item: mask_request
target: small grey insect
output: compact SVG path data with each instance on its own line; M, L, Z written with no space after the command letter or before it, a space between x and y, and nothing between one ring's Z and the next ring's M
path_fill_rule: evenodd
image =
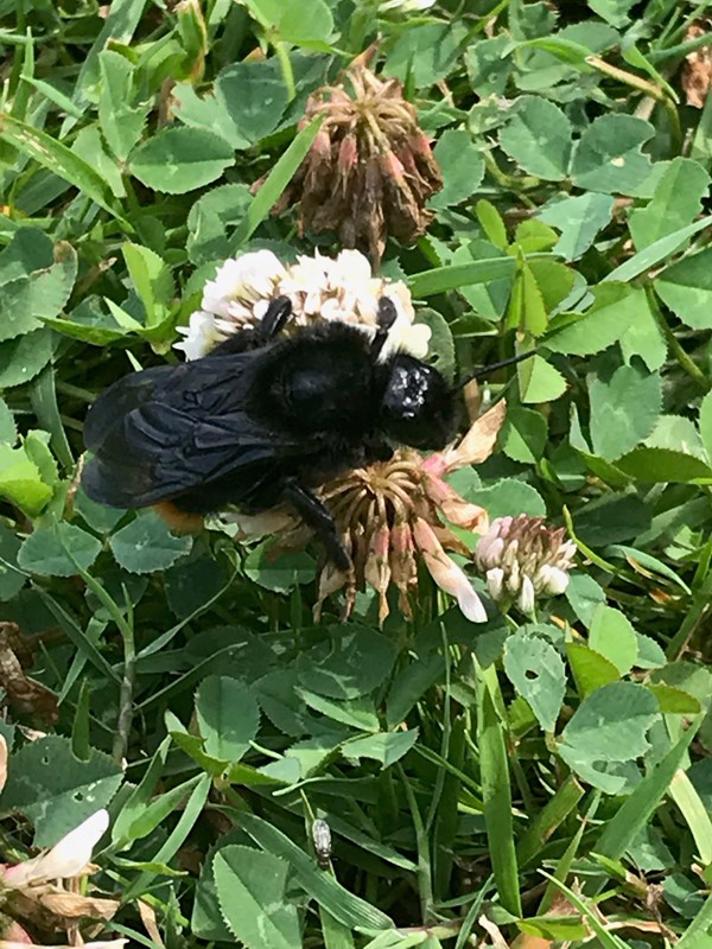
M330 827L327 822L321 819L315 819L312 825L312 839L314 848L319 866L323 869L328 869L330 861L332 844Z

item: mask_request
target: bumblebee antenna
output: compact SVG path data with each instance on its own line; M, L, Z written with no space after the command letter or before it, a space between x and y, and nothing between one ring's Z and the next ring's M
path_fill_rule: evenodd
M490 373L511 365L517 364L533 356L538 354L538 350L534 349L510 358L483 366L477 368L460 379L457 387L463 387L472 381L486 376Z

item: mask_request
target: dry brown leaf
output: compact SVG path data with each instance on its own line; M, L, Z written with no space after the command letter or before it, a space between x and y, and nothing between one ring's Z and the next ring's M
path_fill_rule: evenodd
M482 390L477 380L473 379L466 383L462 390L467 412L468 419L471 423L475 422L480 413L482 402Z
M541 937L522 933L517 936L512 944L512 949L548 949L553 945L552 941Z
M672 941L676 938L674 932L661 922L650 920L626 919L607 923L607 930L633 929L642 932L660 934Z
M506 401L502 399L477 419L461 441L452 449L445 453L445 460L448 468L483 463L492 453L500 430L505 420L507 408Z
M118 901L107 899L89 897L67 891L54 890L43 894L39 898L40 904L46 909L57 916L67 919L73 919L92 918L108 920L114 916L120 905Z
M24 714L35 715L44 722L51 724L57 720L57 699L55 694L39 682L27 676L23 669L21 658L26 662L31 661L28 645L23 638L19 628L15 623L3 622L0 625L0 684L6 691L9 702Z
M681 78L681 84L686 96L686 104L696 108L703 108L712 82L712 45L707 44L687 54ZM712 30L712 20L706 19L694 23L689 27L685 36L685 41L693 40Z
M522 933L516 937L512 945L512 949L548 949L553 945L553 941L542 937ZM572 915L579 915L578 910L570 904L565 895L557 892L552 901L551 907L546 915L558 917Z
M143 900L139 900L138 904L140 917L150 939L158 946L165 947L157 925L157 921L155 912L151 906Z
M511 949L508 942L504 938L501 932L496 924L489 920L484 914L478 919L478 923L488 934L492 943L492 949Z

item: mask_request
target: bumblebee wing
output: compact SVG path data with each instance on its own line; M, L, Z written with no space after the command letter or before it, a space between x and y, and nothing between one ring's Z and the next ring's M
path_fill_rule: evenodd
M153 397L154 393L162 382L167 381L175 372L175 368L168 366L162 366L134 373L119 380L102 393L88 411L83 430L85 447L92 452L97 452L120 418Z
M87 494L98 502L118 507L142 507L180 495L200 485L236 471L263 477L265 470L287 456L304 453L304 439L297 441L282 432L271 430L253 416L247 404L258 353L246 353L205 359L174 368L164 367L135 374L109 388L94 405L87 419L85 442L96 455L86 467L81 481ZM252 483L250 477L241 477L243 490Z

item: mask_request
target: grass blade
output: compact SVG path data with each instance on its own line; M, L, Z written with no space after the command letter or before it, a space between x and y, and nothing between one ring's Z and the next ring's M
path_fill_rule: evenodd
M706 900L699 912L689 925L676 945L676 949L710 949L712 941L709 931L712 926L712 894Z
M573 775L569 775L553 796L536 816L529 826L527 831L520 841L517 854L519 864L524 865L540 852L549 838L577 805L584 793L583 789Z
M689 238L712 224L712 214L655 241L616 268L604 278L603 282L617 281L628 282L654 266L667 257L678 251Z
M62 629L77 648L94 666L116 683L121 683L121 677L111 666L93 642L85 636L84 632L76 621L53 597L39 586L33 587L57 620Z
M430 855L430 849L428 833L419 810L416 798L407 776L402 767L398 764L398 770L405 792L415 832L418 858L418 866L417 877L422 919L424 924L431 917L433 904L432 877Z
M595 852L612 859L620 859L640 831L647 823L668 789L679 767L694 736L701 725L702 717L698 716L689 727L687 731L653 770L641 781L615 814L606 824L596 843L591 849Z
M502 905L512 914L520 917L522 912L519 888L517 858L515 850L510 777L503 724L496 711L496 703L499 692L499 686L494 665L484 670L475 659L475 668L477 699L477 730L485 821L489 848L495 881Z
M153 858L152 862L156 864L168 864L185 841L202 811L208 796L213 779L208 775L203 775L192 792L176 825L163 845ZM123 904L128 903L146 890L156 874L145 871L127 888L123 895Z
M516 264L514 258L504 257L485 259L466 264L445 266L422 272L408 278L409 289L414 298L423 298L461 287L473 285L506 278L513 275Z
M588 903L567 886L550 874L542 871L545 876L566 896L568 900L588 921L599 940L603 949L629 949L628 944L607 930L593 910L589 907Z
M344 926L371 931L388 929L394 926L393 921L385 914L364 900L348 891L333 877L319 869L307 853L295 844L284 834L266 821L253 814L235 812L234 816L240 828L250 835L264 850L288 861L301 885L315 901Z
M459 932L457 938L455 949L464 949L468 943L469 937L480 914L485 897L494 882L493 877L490 876L485 882L472 903L463 921Z
M21 152L80 190L85 195L111 214L129 231L133 230L115 206L110 187L94 168L64 145L43 131L37 129L5 113L0 115L0 139L14 146Z
M300 131L274 166L264 183L254 197L243 220L235 230L229 243L230 253L236 253L250 238L261 223L269 214L271 209L280 197L298 169L308 152L321 124L321 117L317 117L310 124Z
M320 906L319 912L322 934L324 938L324 945L325 949L354 949L355 945L350 930Z
M699 856L705 865L712 863L712 822L696 789L685 772L678 768L670 784L670 796L681 811L689 827L696 844Z

